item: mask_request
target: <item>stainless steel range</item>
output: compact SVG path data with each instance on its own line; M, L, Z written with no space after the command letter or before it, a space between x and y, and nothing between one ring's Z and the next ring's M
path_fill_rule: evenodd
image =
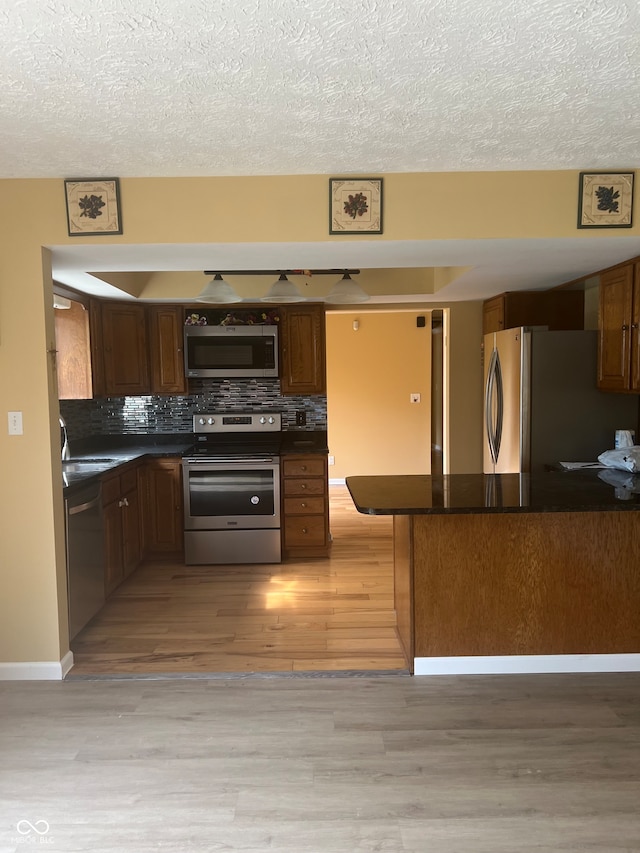
M184 516L185 520L185 560L187 564L276 563L281 562L280 464L281 414L269 412L235 414L201 413L193 416L195 444L183 457Z

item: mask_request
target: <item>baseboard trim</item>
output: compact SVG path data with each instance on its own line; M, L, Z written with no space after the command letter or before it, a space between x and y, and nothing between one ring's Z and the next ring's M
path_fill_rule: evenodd
M331 478L327 481L329 485L344 485L347 483L346 482L345 478Z
M62 681L73 665L73 654L69 651L64 656L60 662L22 662L18 663L8 662L0 662L0 681L20 681L43 680Z
M623 654L555 655L474 656L446 657L423 657L414 659L414 675L454 675L572 673L640 672L640 654L636 653Z

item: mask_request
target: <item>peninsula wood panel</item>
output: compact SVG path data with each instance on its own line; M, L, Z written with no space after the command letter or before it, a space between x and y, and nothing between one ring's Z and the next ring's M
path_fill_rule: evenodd
M635 512L604 512L600 513L546 513L413 516L411 526L413 542L415 656L425 656L628 653L640 653L640 520Z
M398 636L410 670L413 671L414 650L413 645L413 610L412 601L413 595L411 545L411 533L410 518L406 516L393 516L394 569L394 607L396 614Z

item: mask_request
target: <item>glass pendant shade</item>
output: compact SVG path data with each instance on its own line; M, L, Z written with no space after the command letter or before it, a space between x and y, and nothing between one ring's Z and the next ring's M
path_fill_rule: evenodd
M288 280L286 274L281 273L279 278L271 287L265 296L260 299L264 302L295 302L304 301L304 297L300 292L294 283Z
M349 273L345 273L342 279L336 283L330 292L325 298L325 302L335 304L350 304L366 302L370 300L370 296L357 283L351 279Z
M239 296L230 284L225 281L220 274L216 274L213 280L207 283L207 284L197 298L197 301L216 304L219 303L236 303L242 301L242 297Z

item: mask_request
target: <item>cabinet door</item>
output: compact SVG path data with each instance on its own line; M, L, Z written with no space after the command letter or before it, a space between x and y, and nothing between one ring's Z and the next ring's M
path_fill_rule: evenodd
M504 328L505 296L498 296L484 302L483 307L483 334L487 334L499 331Z
M186 381L183 356L183 326L184 308L172 306L150 306L148 309L149 347L151 375L151 393L162 394L184 393L186 389Z
M58 392L59 399L92 399L92 388L89 319L89 313L82 303L71 300L69 308L54 310L55 322L56 350L57 350L56 365Z
M115 396L148 394L150 390L147 351L145 305L104 302L102 306L102 327L104 354L105 386L106 395Z
M122 528L122 552L123 574L125 578L129 575L139 566L141 557L140 515L138 491L137 487L123 495L122 501L121 514Z
M635 263L632 308L631 340L630 344L631 354L631 390L638 392L640 391L640 263Z
M621 391L630 389L631 337L633 282L633 265L630 264L602 274L600 282L598 373L598 387L604 390Z
M143 485L142 496L143 542L143 552L145 557L166 558L179 558L183 551L182 473L181 459L150 459L143 468L141 477Z
M325 349L325 324L324 305L308 304L284 308L281 313L281 393L285 395L308 394L320 394L326 392Z
M122 524L120 501L116 500L104 506L103 511L105 554L105 595L109 596L122 580L124 575L123 569Z

